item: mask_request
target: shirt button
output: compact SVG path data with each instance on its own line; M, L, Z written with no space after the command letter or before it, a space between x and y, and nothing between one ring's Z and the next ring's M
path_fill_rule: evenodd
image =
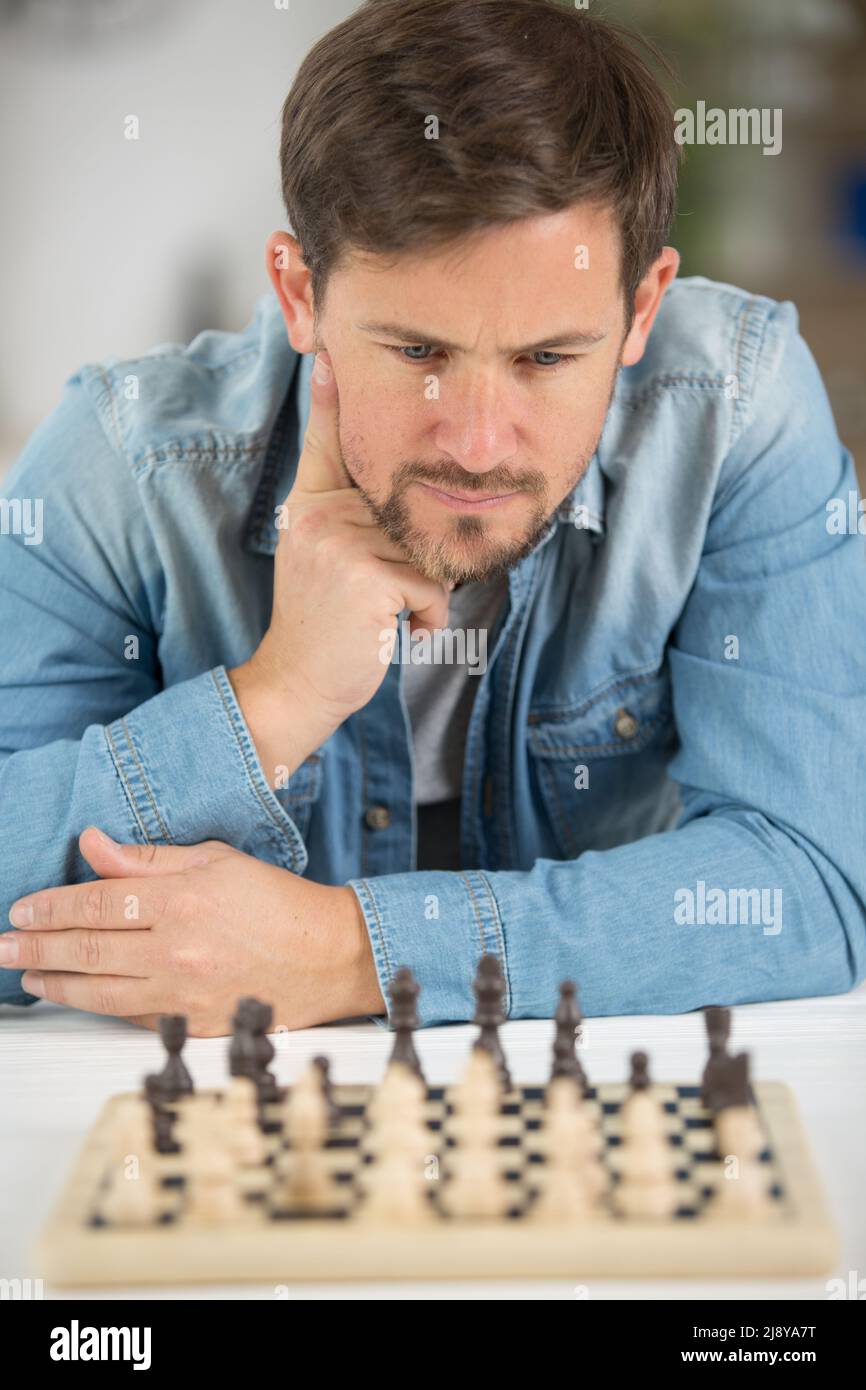
M379 830L388 828L390 824L391 820L390 812L386 806L381 805L377 805L368 808L365 813L364 819L367 826L373 830Z
M615 731L618 737L626 740L631 739L637 734L639 726L637 718L625 708L621 708L617 713L614 724Z

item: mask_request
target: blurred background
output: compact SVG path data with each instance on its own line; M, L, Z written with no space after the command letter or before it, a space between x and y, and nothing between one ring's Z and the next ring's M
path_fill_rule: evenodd
M0 263L3 349L0 373L0 476L59 398L63 382L84 361L138 353L165 341L186 341L203 328L242 328L268 284L264 267L264 239L285 222L278 185L280 107L301 59L319 36L353 11L356 0L0 0L0 155L5 195ZM766 157L759 146L687 146L674 243L683 255L682 275L699 273L797 303L803 333L824 373L841 436L858 460L862 488L866 482L866 0L600 0L591 11L628 23L658 43L674 66L676 78L664 79L677 106L783 108L781 153ZM139 119L139 139L124 138L129 116Z

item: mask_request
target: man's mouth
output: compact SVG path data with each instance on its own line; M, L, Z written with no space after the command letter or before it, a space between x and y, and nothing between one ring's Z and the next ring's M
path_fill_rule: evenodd
M427 493L434 496L446 506L456 510L473 511L487 510L499 506L520 495L519 490L499 494L474 492L470 494L465 494L444 490L425 483L418 482L417 485Z

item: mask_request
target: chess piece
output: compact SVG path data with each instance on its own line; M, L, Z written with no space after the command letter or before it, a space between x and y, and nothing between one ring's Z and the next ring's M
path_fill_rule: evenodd
M159 1033L167 1053L167 1058L163 1070L155 1076L155 1080L152 1086L152 1094L159 1097L161 1104L170 1103L193 1093L194 1089L192 1079L181 1057L181 1053L187 1037L187 1018L182 1015L163 1015L159 1021Z
M290 1145L288 1151L280 1154L276 1165L277 1181L277 1201L297 1210L314 1211L335 1206L333 1183L323 1157L323 1147L329 1130L329 1114L327 1101L322 1089L320 1068L311 1063L287 1093L282 1103L284 1118L284 1133Z
M719 1077L728 1058L727 1046L731 1027L731 1009L715 1006L707 1006L704 1011L705 1024L709 1046L709 1053L702 1077L701 1102L705 1109L714 1111L717 1107L717 1090Z
M652 1094L647 1053L639 1051L631 1055L631 1093L620 1108L621 1141L615 1160L619 1181L613 1191L614 1207L620 1214L635 1218L663 1219L672 1216L681 1202L676 1177L676 1158L668 1141L667 1124L662 1106Z
M455 1113L448 1130L457 1140L456 1147L448 1150L447 1178L440 1196L441 1208L452 1217L503 1218L511 1206L511 1193L503 1169L504 1158L497 1144L501 1095L499 1068L494 1053L487 1047L477 1044L472 1050L463 1083L454 1092Z
M257 1000L257 1015L253 1032L256 1073L254 1078L258 1088L259 1100L263 1103L278 1101L283 1094L275 1078L268 1068L275 1055L275 1049L267 1034L273 1023L273 1009L271 1005Z
M153 1155L153 1132L151 1112L148 1102L135 1098L120 1107L111 1146L111 1161L108 1174L108 1189L98 1206L103 1221L115 1226L149 1226L158 1221L162 1197Z
M595 1204L608 1187L608 1177L603 1163L604 1141L595 1109L586 1101L576 1078L564 1075L549 1083L542 1126L536 1141L538 1149L545 1157L545 1166L534 1175L541 1181L541 1196L533 1211L540 1218L553 1218L556 1212L578 1215ZM569 1196L569 1184L574 1191Z
M507 1090L511 1088L511 1081L498 1030L500 1025L505 1021L504 1002L504 979L500 962L495 955L489 953L481 956L473 984L473 990L477 1003L473 1021L480 1030L475 1046L487 1050L494 1058L502 1086Z
M621 1106L619 1116L622 1126L624 1139L644 1137L650 1135L660 1135L666 1132L666 1123L663 1110L657 1099L652 1095L647 1056L646 1052L638 1051L631 1055L630 1094Z
M716 1148L720 1156L719 1179L713 1195L707 1203L705 1214L710 1219L753 1219L766 1215L773 1209L765 1168L759 1157L765 1148L765 1139L755 1106L749 1078L749 1056L745 1052L732 1057L726 1057L717 1063L714 1082Z
M280 1099L281 1091L268 1067L276 1052L267 1035L267 1029L272 1024L272 1006L247 995L239 1000L233 1020L233 1035L229 1053L229 1068L231 1076L247 1076L255 1082L259 1101L263 1104Z
M268 1143L258 1122L258 1104L255 1084L251 1078L238 1076L231 1079L223 1095L220 1110L224 1123L227 1143L237 1164L244 1166L256 1166L265 1163L268 1150Z
M153 1139L154 1147L159 1154L177 1153L181 1146L174 1140L172 1132L177 1113L163 1104L161 1077L156 1074L148 1074L144 1080L145 1097L151 1109Z
M183 1219L191 1224L210 1226L230 1223L241 1219L244 1214L243 1198L237 1183L236 1164L219 1106L211 1099L206 1098L184 1108L178 1119L187 1177Z
M587 1078L577 1054L577 1033L583 1018L577 996L577 987L573 981L565 980L559 986L560 999L554 1016L555 1026L551 1080L562 1076L575 1078L585 1095L588 1088Z
M329 1117L330 1122L336 1122L340 1115L340 1108L333 1098L333 1088L330 1075L330 1061L325 1055L317 1055L312 1060L312 1064L318 1068L320 1073L322 1091L328 1107Z
M417 1001L420 988L410 969L404 965L397 970L388 988L391 1005L391 1022L396 1033L390 1061L406 1063L423 1081L421 1065L415 1048L413 1035L418 1026Z

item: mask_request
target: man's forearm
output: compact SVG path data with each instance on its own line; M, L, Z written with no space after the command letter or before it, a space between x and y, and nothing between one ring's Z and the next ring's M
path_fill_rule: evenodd
M726 1004L844 992L866 973L866 938L863 905L838 869L817 850L812 854L755 810L745 807L701 817L680 828L612 849L588 852L573 861L538 860L530 871L425 871L350 881L361 902L383 991L398 965L408 964L422 985L418 1003L421 1026L470 1020L473 1015L472 979L481 953L489 950L504 962L507 1010L509 1018L549 1018L556 1007L558 984L568 977L578 982L587 1015L687 1012L710 1003ZM715 923L705 906L710 888L722 888L729 903L742 904L744 890L769 890L771 909L781 901L781 918ZM695 920L678 911L684 889L694 892Z

